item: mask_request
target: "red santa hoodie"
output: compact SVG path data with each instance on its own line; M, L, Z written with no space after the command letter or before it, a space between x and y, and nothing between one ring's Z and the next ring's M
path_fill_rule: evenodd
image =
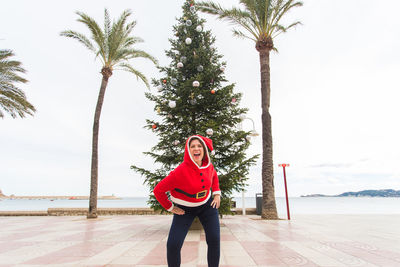
M213 195L222 193L219 188L219 182L217 174L212 164L207 150L213 151L212 140L210 139L199 135L195 135L188 138L186 142L184 156L184 161L167 176L157 184L153 191L156 198L159 202L166 210L171 211L174 206L165 193L170 192L172 202L189 207L194 207L199 206L207 202L211 195L211 189ZM189 144L191 139L197 137L203 144L206 148L204 152L203 163L201 167L196 164L189 151Z

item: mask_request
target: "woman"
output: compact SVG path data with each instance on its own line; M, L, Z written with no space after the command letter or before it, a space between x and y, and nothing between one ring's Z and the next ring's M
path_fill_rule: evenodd
M184 161L166 177L158 183L154 189L154 194L156 198L163 207L174 214L167 242L167 259L169 267L176 267L180 266L181 257L180 252L185 238L190 226L197 215L205 231L208 248L207 257L209 267L218 267L220 255L220 229L218 211L220 204L220 192L218 177L214 168L211 163L207 148L213 151L212 140L199 135L195 135L188 138L185 146ZM168 198L166 192L170 192L172 203Z

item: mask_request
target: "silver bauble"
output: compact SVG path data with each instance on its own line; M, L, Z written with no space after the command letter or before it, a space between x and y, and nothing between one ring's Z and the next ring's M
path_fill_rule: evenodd
M183 67L183 63L182 62L178 62L177 65L178 68L182 68Z
M202 26L198 25L196 28L197 33L198 32L201 32L202 30Z
M200 64L197 68L197 71L202 72L204 69L205 68L201 65Z
M193 87L199 87L200 83L197 81L195 81L192 83Z
M174 101L169 101L169 107L171 108L175 108L176 106L176 102Z
M192 25L192 21L190 20L186 20L185 24L187 25L185 26L191 26Z
M214 135L213 134L213 129L210 128L206 130L206 134L210 136Z
M188 46L189 45L192 43L192 39L188 37L189 38L186 38L185 42Z

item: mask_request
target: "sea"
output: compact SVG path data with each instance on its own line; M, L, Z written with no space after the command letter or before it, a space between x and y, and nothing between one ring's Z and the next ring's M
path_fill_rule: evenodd
M288 200L290 214L400 214L400 198L370 197L293 197ZM0 211L45 211L49 208L83 208L88 207L88 200L51 199L0 199ZM105 200L98 200L98 207L103 208L125 208L148 207L147 201L148 197L123 197L119 199ZM276 197L276 203L279 216L285 217L287 214L287 206L285 197ZM244 206L247 208L256 208L256 197L244 197ZM240 209L243 205L243 199L240 197L235 197L236 207Z

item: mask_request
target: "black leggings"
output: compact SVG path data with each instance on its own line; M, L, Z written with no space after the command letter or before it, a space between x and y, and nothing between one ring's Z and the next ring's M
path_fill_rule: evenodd
M167 258L169 267L179 267L181 263L181 250L184 240L191 225L197 215L202 224L206 235L206 241L208 246L207 257L209 267L219 267L220 249L220 228L218 210L215 208L211 207L212 197L206 203L197 207L188 207L180 205L175 205L177 206L185 211L184 215L173 214L173 219L168 238L167 245Z

